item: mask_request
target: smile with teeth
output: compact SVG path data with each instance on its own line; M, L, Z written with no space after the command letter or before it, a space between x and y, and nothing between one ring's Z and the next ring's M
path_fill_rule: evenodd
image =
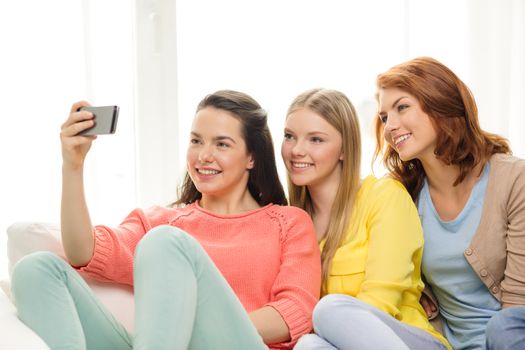
M294 168L306 168L314 165L310 163L298 162L293 162L291 163Z
M220 173L220 171L211 169L197 169L197 171L199 174L206 175L214 175Z
M410 134L407 134L403 135L394 139L394 144L397 145L403 141L404 141L410 137L412 135Z

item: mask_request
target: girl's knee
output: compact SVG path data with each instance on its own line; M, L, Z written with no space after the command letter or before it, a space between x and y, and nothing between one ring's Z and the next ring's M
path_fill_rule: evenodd
M492 343L500 341L505 341L509 335L506 334L513 332L519 324L522 328L525 323L525 307L521 306L517 307L511 307L503 309L498 312L491 318L487 324L486 332L487 342Z
M313 316L314 329L321 331L323 327L331 327L331 324L336 324L340 322L361 322L362 320L374 316L370 311L370 306L364 302L351 296L339 294L330 294L323 297L318 303L314 309Z
M315 327L318 327L320 325L324 325L330 322L334 319L335 314L341 311L340 307L342 302L347 298L351 298L349 296L336 294L329 294L320 299L320 300L315 307L313 313L313 322Z
M199 245L196 240L184 231L176 227L165 225L161 225L150 230L138 243L135 255L135 260L140 259L144 256L154 257L163 255L163 253L174 254L177 252L183 252L195 249L194 247Z
M11 289L15 297L18 291L40 285L40 279L46 279L50 276L47 273L51 272L58 264L67 264L64 260L53 253L46 251L41 251L32 253L22 258L15 264L11 278Z
M12 280L14 281L22 277L29 276L39 276L42 269L46 269L54 265L58 261L63 261L62 259L53 253L46 251L38 251L40 252L35 252L21 258L15 265L12 276Z

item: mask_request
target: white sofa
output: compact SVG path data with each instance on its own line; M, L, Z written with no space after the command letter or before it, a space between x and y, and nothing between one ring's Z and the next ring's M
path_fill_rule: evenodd
M55 224L30 222L18 222L7 228L7 246L9 275L11 275L14 266L19 259L28 254L37 251L51 251L64 258L64 254L61 243L60 228ZM49 349L43 341L30 329L17 318L15 308L10 298L9 280L2 280L0 284L0 318L0 328L2 335L0 339L0 349L29 349L34 350ZM133 333L134 310L133 293L131 287L118 284L97 282L83 276L101 301L115 317L129 332Z

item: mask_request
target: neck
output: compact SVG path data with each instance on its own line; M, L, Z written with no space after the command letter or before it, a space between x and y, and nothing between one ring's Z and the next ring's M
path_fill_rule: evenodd
M234 193L227 196L222 195L204 194L199 202L200 206L205 209L214 213L222 215L229 215L242 213L248 211L257 209L261 207L251 195L247 188L244 192L237 194Z
M433 192L443 194L451 195L453 196L462 194L466 189L469 193L473 185L479 178L479 173L483 166L483 164L478 164L474 169L470 171L462 182L456 186L454 186L454 182L455 182L460 173L459 167L455 165L447 165L435 157L421 161L426 174L429 187Z
M313 217L314 223L316 217L322 216L326 216L330 214L340 183L341 174L342 170L338 171L335 171L330 177L319 183L310 185L307 186L309 191L312 202L314 212Z
M322 215L324 213L328 213L330 212L334 202L338 188L338 185L330 184L320 186L308 187L309 191L312 201L314 212L314 217L318 215Z

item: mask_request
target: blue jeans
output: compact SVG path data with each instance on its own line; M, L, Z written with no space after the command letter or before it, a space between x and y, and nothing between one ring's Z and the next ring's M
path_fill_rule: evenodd
M404 323L371 305L348 295L331 294L322 298L314 310L313 321L315 334L309 334L301 337L294 349L299 350L317 349L330 350L342 349L347 350L385 349L386 346L389 350L407 350L412 349L423 350L447 350L446 346L431 334L421 329Z
M488 322L486 332L486 341L488 350L516 350L525 349L525 306L516 306L503 309L494 315Z
M53 349L115 349L267 349L245 310L227 282L198 242L183 231L170 226L159 226L148 233L137 246L134 263L135 333L132 337L114 318L96 298L89 287L74 269L60 258L49 252L39 252L27 256L16 264L12 277L12 290L20 319L40 336Z

